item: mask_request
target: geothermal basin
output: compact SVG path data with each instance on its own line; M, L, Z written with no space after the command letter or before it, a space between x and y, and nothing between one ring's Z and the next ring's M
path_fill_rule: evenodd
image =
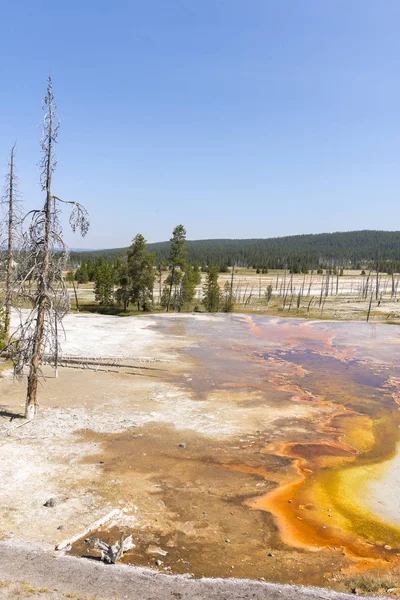
M119 508L119 515L90 535L114 543L121 533L132 534L135 547L123 557L123 562L150 566L167 573L190 573L196 576L261 578L271 581L322 585L340 588L341 580L358 572L393 571L400 563L400 467L399 448L400 330L398 326L272 318L249 315L166 315L122 318L91 315L69 315L65 322L64 362L57 379L49 368L41 393L40 418L17 429L8 416L18 416L23 407L25 388L10 378L0 379L0 428L2 452L0 503L0 536L4 539L23 539L49 548L84 529L110 511ZM70 553L94 558L99 555L81 537L71 548ZM42 506L50 495L58 499L53 509Z

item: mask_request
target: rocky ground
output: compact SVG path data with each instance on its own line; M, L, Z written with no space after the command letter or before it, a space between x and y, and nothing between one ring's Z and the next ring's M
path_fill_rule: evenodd
M163 575L148 569L120 565L108 566L101 563L67 556L54 557L51 552L46 552L39 548L0 542L0 598L55 600L73 599L78 600L118 600L122 599L135 600L300 600L349 600L355 596L322 589L271 584L267 583L240 579L194 579L182 576ZM367 600L374 596L362 596Z

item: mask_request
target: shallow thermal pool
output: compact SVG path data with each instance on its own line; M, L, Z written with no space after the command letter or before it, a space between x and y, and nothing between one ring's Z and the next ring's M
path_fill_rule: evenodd
M372 566L396 564L400 550L400 461L398 451L400 435L400 326L296 320L240 315L195 316L190 315L150 317L150 327L170 340L172 350L180 338L189 342L177 349L177 366L167 382L180 392L174 397L174 411L190 401L195 406L186 425L168 425L169 398L159 396L166 417L161 425L152 424L138 440L109 437L103 449L114 457L118 445L118 477L125 477L124 460L152 480L161 509L157 520L149 518L139 534L136 530L137 549L125 560L152 565L150 546L163 549L163 563L176 572L192 571L197 575L265 576L272 580L303 581L321 583L320 569L331 563L333 571L350 564ZM266 563L266 556L275 557L278 552L281 564ZM207 428L199 426L207 419Z

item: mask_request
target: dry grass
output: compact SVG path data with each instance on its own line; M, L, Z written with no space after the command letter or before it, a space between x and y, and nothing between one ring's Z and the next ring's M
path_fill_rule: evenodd
M22 586L22 590L27 593L38 593L42 594L51 592L46 588L40 588L33 586L28 582L24 581L21 585Z
M96 600L100 598L95 595L82 595L75 593L70 593L64 594L55 589L53 590L43 587L38 587L29 583L28 581L18 582L0 581L0 600L11 598L18 600L63 600L67 599L76 600ZM114 595L112 600L118 600Z
M233 288L236 299L235 312L253 313L271 316L297 317L315 319L366 321L371 291L371 286L366 299L360 297L360 292L366 280L366 276L361 276L359 271L346 271L338 280L338 294L336 294L336 278L332 277L328 296L323 295L321 303L321 287L325 285L323 276L315 274L297 274L292 277L287 272L270 270L268 274L258 274L252 269L237 268L235 272ZM378 305L374 297L371 308L370 322L381 322L400 323L400 302L395 298L391 298L391 278L383 273L380 290L384 293ZM126 314L116 306L101 308L94 300L93 283L79 285L78 291L79 303L81 312L98 312L115 315L133 315L138 313L132 305ZM196 306L202 310L201 302L203 293L202 288L207 274L201 273L202 282L196 289L195 299L190 307L185 308L190 311ZM222 289L227 282L231 283L231 273L219 273L219 284ZM159 310L159 286L157 281L154 290L155 311ZM267 303L266 293L269 285L272 285L272 299ZM72 289L69 289L71 301L71 308L75 310L75 299ZM301 296L299 309L297 305L298 295L301 288L305 292ZM283 294L283 281L287 291L285 302ZM163 273L163 282L167 274Z
M337 583L342 584L344 591L349 591L355 594L382 594L389 593L394 597L400 597L400 574L388 573L382 574L378 573L362 573L357 575L347 576L342 576L336 579Z

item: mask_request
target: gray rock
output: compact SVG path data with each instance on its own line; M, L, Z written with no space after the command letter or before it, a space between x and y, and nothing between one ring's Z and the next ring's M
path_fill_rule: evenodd
M55 507L58 502L57 498L56 497L52 497L47 500L46 501L43 506L48 507Z

